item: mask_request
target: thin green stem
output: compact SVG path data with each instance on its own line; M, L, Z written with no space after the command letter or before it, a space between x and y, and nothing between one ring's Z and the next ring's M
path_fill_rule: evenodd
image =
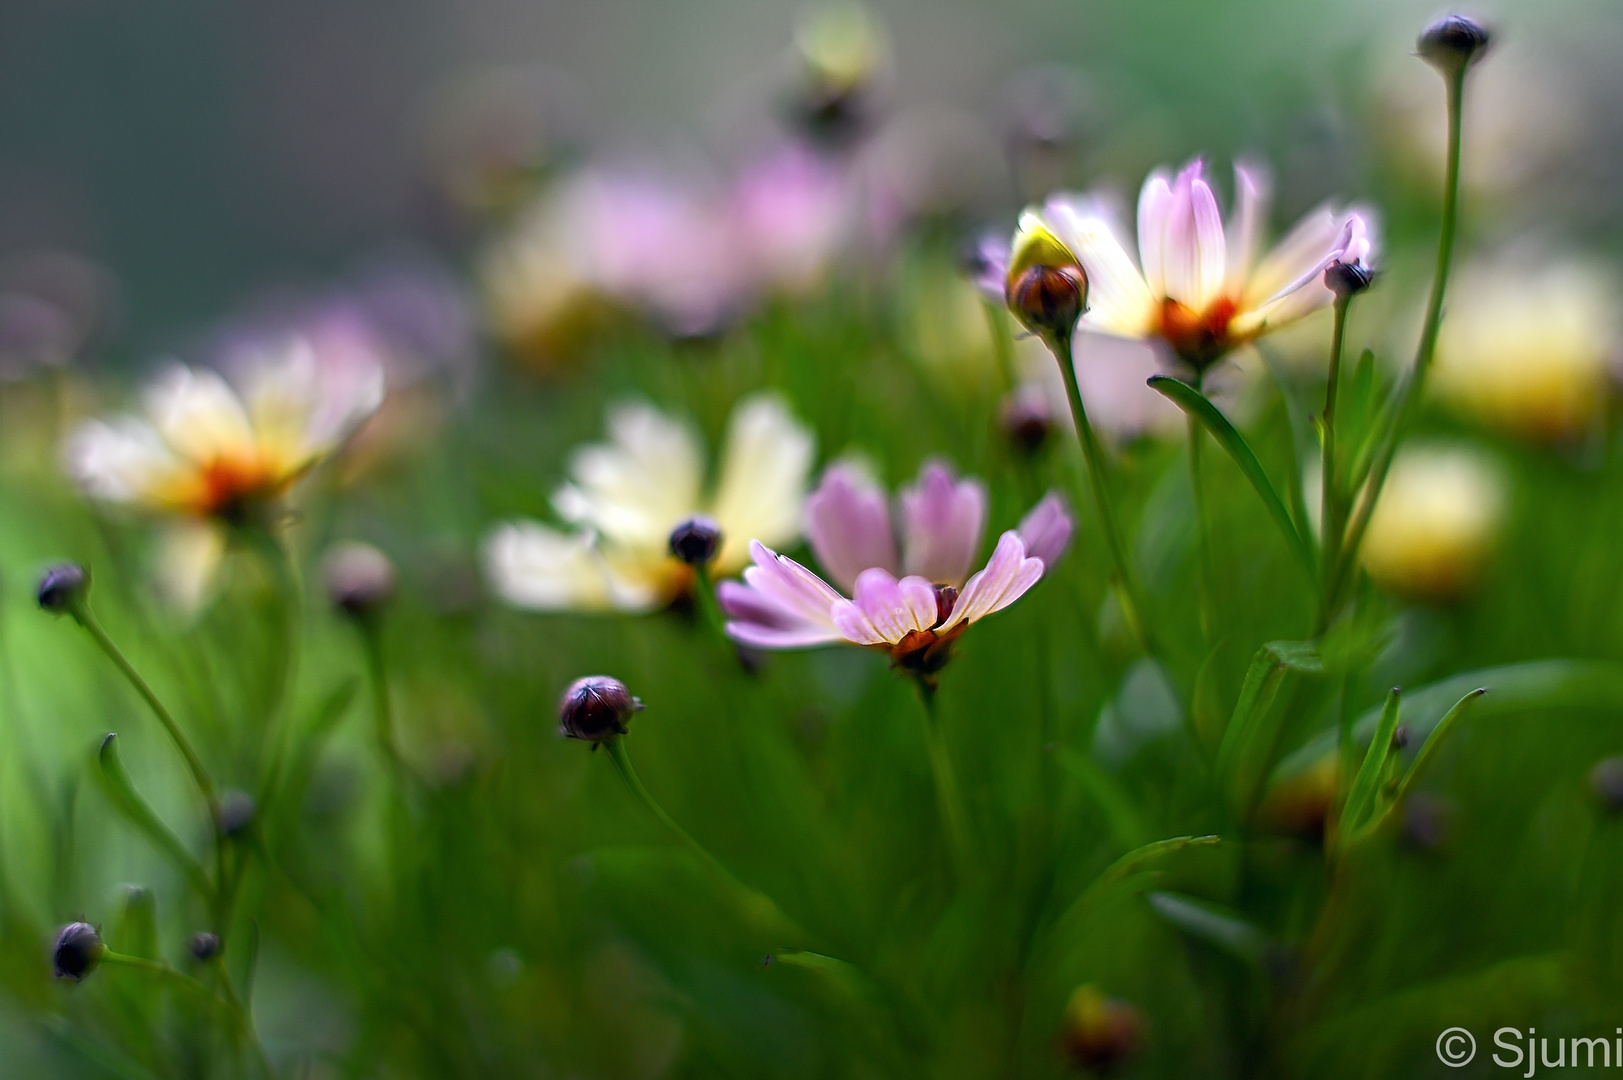
M402 761L395 738L393 706L388 683L387 669L383 650L381 628L373 617L362 617L356 624L362 644L373 707L374 733L380 752L391 768L398 772L402 769Z
M85 601L81 600L70 609L70 613L78 624L83 627L141 697L163 726L185 761L199 790L212 811L215 799L216 787L202 761L171 714L149 685L108 635Z
M1346 537L1329 593L1334 603L1346 582L1393 460L1421 399L1421 392L1434 357L1457 234L1463 98L1465 68L1447 78L1448 142L1444 199L1435 272L1414 366L1403 384L1388 434L1373 464L1368 481Z
M1012 346L1013 339L1008 322L1008 310L1006 305L985 300L983 304L991 334L995 361L1004 394L1013 391L1017 385Z
M262 558L273 579L281 616L280 634L272 673L271 694L266 711L262 750L268 775L274 775L278 768L284 742L294 683L297 675L299 633L302 622L302 587L296 565L283 540L267 525L252 525L240 531L239 538Z
M1059 364L1096 506L1116 570L1117 594L1132 630L1147 653L1155 654L1154 640L1145 621L1141 591L1131 567L1116 519L1105 472L1104 454L1086 412L1075 373L1071 340L1068 336L1045 337L1044 341Z
M634 797L697 858L708 871L739 898L756 931L776 938L805 939L804 933L779 907L771 898L742 882L668 814L646 789L632 764L623 737L614 737L602 744L620 776Z
M1201 451L1204 435L1201 423L1193 413L1187 419L1189 465L1196 520L1199 563L1197 574L1198 582L1198 603L1202 637L1209 648L1213 638L1213 626L1215 619L1215 603L1213 593L1216 577L1212 548L1212 534L1201 464ZM1204 370L1198 369L1191 384L1197 392L1203 391Z
M719 605L715 590L715 586L708 564L695 567L694 591L696 595L695 600L700 612L700 617L708 632L730 653L734 652L733 644L725 631L726 618Z
M975 863L968 819L952 759L941 733L934 688L921 679L917 682L920 701L923 707L925 742L940 815L947 838L955 876L960 885L967 883Z
M1322 552L1321 564L1323 576L1320 617L1320 631L1328 623L1332 599L1330 591L1339 558L1344 527L1342 519L1343 509L1339 486L1335 423L1346 318L1350 297L1338 297L1333 306L1333 328L1322 427L1321 484L1321 512L1320 517Z

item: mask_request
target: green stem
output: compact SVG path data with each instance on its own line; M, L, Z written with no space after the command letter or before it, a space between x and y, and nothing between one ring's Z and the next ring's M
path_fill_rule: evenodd
M952 759L941 733L934 689L922 679L917 681L920 700L923 708L925 741L939 812L946 835L956 880L962 885L968 882L975 863L967 815Z
M695 567L695 584L696 602L700 612L700 617L707 629L729 654L735 653L734 645L725 632L726 618L719 605L715 591L715 585L708 565Z
M1433 281L1414 366L1402 387L1389 432L1375 460L1362 497L1346 537L1337 569L1332 579L1331 602L1340 597L1396 453L1421 399L1421 392L1434 357L1457 234L1463 98L1465 68L1447 78L1448 139L1447 166L1439 244Z
M1335 432L1335 423L1341 363L1343 354L1345 324L1350 297L1338 297L1333 306L1333 329L1322 428L1323 446L1321 460L1321 510L1320 519L1322 547L1321 565L1323 574L1319 628L1321 632L1329 622L1332 599L1330 591L1340 554L1344 525L1342 520L1343 508L1338 484Z
M113 641L90 610L87 603L81 599L70 609L70 613L78 624L86 631L123 675L158 719L179 751L212 813L216 791L215 785L198 755L171 714L148 684Z
M1067 336L1045 336L1044 340L1060 367L1084 460L1089 476L1093 497L1116 570L1117 595L1131 628L1147 653L1155 654L1154 642L1143 616L1142 594L1132 570L1116 519L1105 472L1104 455L1087 415L1075 373L1071 339Z
M741 899L745 911L757 932L777 938L804 939L806 935L778 906L771 898L742 882L668 814L646 789L632 764L623 736L608 739L602 744L625 784L636 799L689 850L712 875Z
M367 675L373 702L374 732L380 752L390 767L398 772L402 769L402 759L395 739L393 709L381 637L381 629L374 618L367 616L360 619L357 624L365 656Z
M1014 391L1018 383L1014 365L1012 343L1013 339L1008 322L1008 310L1006 305L984 300L983 304L992 338L994 355L1003 393Z
M296 565L283 541L267 526L254 525L241 530L239 538L263 559L272 576L280 605L281 625L272 677L271 695L266 711L262 753L267 763L266 775L274 775L278 769L287 727L286 717L290 710L293 686L297 673L299 634L302 618L302 588Z
M1213 626L1215 618L1215 604L1213 592L1216 579L1212 550L1212 531L1209 518L1201 464L1201 449L1204 431L1196 415L1190 414L1187 418L1189 464L1196 518L1199 565L1197 573L1199 610L1202 637L1209 648L1213 638ZM1203 392L1204 370L1198 368L1191 384L1197 392Z

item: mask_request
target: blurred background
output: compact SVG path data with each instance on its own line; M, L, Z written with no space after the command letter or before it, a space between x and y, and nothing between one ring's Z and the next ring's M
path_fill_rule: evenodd
M459 221L445 206L446 187L470 155L681 155L696 169L739 160L772 136L798 4L677 0L578 2L375 0L107 5L84 0L12 0L0 9L0 254L63 248L97 261L118 284L121 304L111 352L147 358L257 289L334 272L362 253L405 239L459 251ZM1056 178L1074 183L1104 178L1131 192L1147 167L1203 151L1218 158L1246 150L1269 158L1280 175L1281 219L1332 193L1387 203L1393 178L1371 168L1373 142L1404 141L1411 108L1440 129L1429 72L1409 57L1415 27L1436 12L1428 0L1371 0L1359 3L1278 0L956 3L876 3L891 55L878 109L890 126L888 152L922 158L936 197L980 217L1010 217L1022 193L1001 152L1013 124L1032 122L1069 141ZM1482 185L1506 198L1502 229L1536 221L1601 244L1615 243L1623 211L1612 195L1623 165L1623 117L1615 107L1623 77L1612 60L1623 41L1623 19L1606 0L1555 0L1505 7L1495 64L1484 70L1480 95L1496 104L1471 116Z

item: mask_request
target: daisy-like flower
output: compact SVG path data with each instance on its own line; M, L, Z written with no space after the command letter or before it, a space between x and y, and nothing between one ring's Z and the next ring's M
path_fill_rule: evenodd
M64 450L66 468L87 495L172 518L175 525L163 546L160 580L182 606L196 605L213 574L230 528L272 525L290 487L312 468L334 453L382 403L385 375L377 362L323 366L305 342L293 340L261 353L254 362L243 364L235 387L217 372L175 365L161 374L145 395L145 417L127 416L87 422L70 435Z
M693 583L694 569L670 555L671 532L699 514L715 519L723 538L710 569L719 576L735 573L749 561L749 539L759 536L776 545L790 544L800 536L806 484L814 452L814 438L776 395L762 394L741 401L731 419L717 484L708 496L704 490L705 464L702 446L690 428L647 405L618 406L608 414L610 442L578 448L570 465L571 480L556 492L551 503L560 517L577 528L569 533L530 520L503 523L486 542L485 560L488 575L498 595L515 606L539 611L651 611L684 595Z
M894 532L885 493L853 465L832 465L806 504L808 541L833 585L757 539L750 544L753 565L745 570L743 583L727 581L718 586L718 602L730 619L725 630L739 644L766 649L804 648L842 641L885 650L895 665L928 680L948 661L952 643L973 623L1012 604L1038 581L1066 550L1073 522L1060 496L1048 494L1015 529L1002 534L986 567L971 575L986 523L986 490L976 479L957 479L944 463L926 462L915 484L899 492L900 538Z
M1310 213L1268 253L1258 258L1267 202L1260 173L1236 164L1234 207L1226 226L1198 158L1173 177L1158 169L1145 181L1138 204L1138 265L1129 256L1097 201L1063 193L1022 215L1015 248L1029 247L1032 234L1063 245L1085 272L1087 308L1081 327L1117 336L1160 340L1180 359L1201 371L1235 348L1332 302L1335 296L1321 279L1331 262L1362 263L1370 257L1371 239L1365 214L1324 205Z

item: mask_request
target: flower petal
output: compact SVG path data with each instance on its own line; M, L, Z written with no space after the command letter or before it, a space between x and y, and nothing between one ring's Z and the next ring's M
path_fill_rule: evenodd
M922 578L911 575L899 581L887 571L872 567L858 576L853 600L837 602L832 611L833 622L847 638L859 644L897 643L911 631L929 629L937 622L937 608L934 585Z
M1142 187L1138 204L1137 233L1144 280L1152 294L1165 295L1163 254L1168 210L1172 201L1172 190L1166 173L1161 169L1150 174Z
M926 461L915 484L900 491L904 540L903 571L939 583L957 585L967 577L981 543L986 515L986 489L975 479L955 480L953 470L942 461Z
M724 627L728 635L740 643L758 648L775 649L800 648L841 640L842 635L825 613L822 619L808 619L752 586L729 580L720 582L717 587L717 600L723 611L731 617Z
M485 544L485 572L494 590L503 600L517 607L542 611L603 611L615 609L641 611L653 608L660 596L653 586L619 575L596 549L591 533L566 534L530 521L513 521L497 527Z
M664 552L671 528L699 510L699 490L703 469L700 447L691 430L650 406L638 404L611 409L608 422L612 442L583 446L574 453L570 470L573 481L554 495L554 506L565 520L595 529L615 546L651 552Z
M711 513L722 529L723 543L714 563L716 574L732 574L749 560L749 541L758 540L769 546L784 546L794 541L801 532L805 488L815 446L814 438L776 394L758 394L744 400L734 409L721 465L720 480Z
M1064 496L1051 491L1023 518L1016 531L1022 542L1029 557L1041 559L1045 567L1051 570L1068 547L1074 528L1074 523Z
M196 614L207 598L227 549L224 530L211 522L181 521L163 531L159 544L155 574L158 590L167 602L186 615Z
M163 372L146 394L145 405L157 433L175 453L194 462L205 464L221 458L255 459L255 443L253 430L241 400L219 374L212 371L194 371L179 364Z
M983 570L974 575L965 586L950 616L940 629L944 631L960 623L971 623L1012 604L1042 577L1045 568L1042 559L1028 557L1019 533L1011 530L1002 534L991 559Z
M745 569L744 580L749 586L764 594L779 606L807 621L827 620L830 609L844 598L820 578L795 561L770 550L756 540L750 546L754 565Z
M1061 195L1049 201L1045 211L1058 234L1076 256L1088 278L1088 309L1082 320L1083 326L1105 333L1128 337L1142 337L1149 333L1158 315L1158 308L1150 289L1104 217L1090 203Z
M1346 224L1325 204L1307 214L1274 248L1262 261L1248 281L1242 303L1243 308L1256 309L1306 284L1321 273L1338 252Z
M81 489L93 497L113 502L150 504L160 500L162 490L172 486L183 465L151 426L132 417L121 417L110 422L90 421L77 428L64 444L63 457L67 471Z
M1237 297L1243 294L1253 261L1256 255L1267 204L1267 175L1261 168L1236 163L1234 167L1235 181L1235 199L1226 241L1226 265L1223 291L1226 296Z
M879 567L894 571L897 563L896 547L885 493L857 467L849 463L836 463L825 470L822 480L806 501L806 530L810 545L819 563L837 585L846 590L854 588L857 576L865 569Z
M1164 279L1164 295L1201 313L1219 294L1224 276L1225 246L1220 215L1213 193L1202 175L1203 163L1198 159L1183 169L1173 184L1167 205L1161 254Z

